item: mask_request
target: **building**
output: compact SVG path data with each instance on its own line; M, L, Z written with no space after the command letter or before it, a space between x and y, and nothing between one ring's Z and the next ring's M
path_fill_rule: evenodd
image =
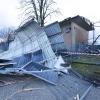
M62 20L64 21L57 22L57 21L51 24L46 26L44 29L51 43L51 45L54 51L61 50L76 51L80 51L82 50L84 45L88 44L88 39L89 31L93 30L94 29L92 23L87 19L78 15L76 16L71 18L70 16L69 18Z

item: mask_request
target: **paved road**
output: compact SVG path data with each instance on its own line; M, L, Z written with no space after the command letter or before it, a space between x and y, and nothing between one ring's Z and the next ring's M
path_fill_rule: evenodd
M89 87L90 83L87 82L80 79L74 75L73 74L67 75L62 74L59 78L58 82L56 86L49 84L39 79L32 76L21 76L23 77L15 76L0 76L0 100L74 100L74 98L77 94L77 93L81 96L88 87ZM86 100L100 100L99 97L100 99L100 91L99 87L97 90L97 88L93 88L93 90L91 90L89 94L86 98ZM93 99L91 98L94 97Z

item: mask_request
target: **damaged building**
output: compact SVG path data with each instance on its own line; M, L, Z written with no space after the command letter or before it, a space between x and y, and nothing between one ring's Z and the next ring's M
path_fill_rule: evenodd
M47 66L52 67L52 64L50 63L53 63L55 58L55 55L51 48L50 44L46 35L42 28L34 21L32 20L28 22L23 25L16 30L14 34L15 34L15 37L13 41L9 43L9 49L1 53L0 54L0 58L3 59L12 59L23 55L29 53L34 53L41 54L42 52L42 61L44 61Z
M31 75L39 78L47 82L52 84L56 84L58 78L58 74L57 71L53 70L57 61L57 56L56 58L55 54L52 49L46 34L42 27L41 27L33 20L28 21L28 22L21 26L15 31L14 35L14 40L10 42L9 43L9 48L1 53L0 54L0 74L12 74L10 75L16 74L14 75L19 74L19 75L26 74Z
M94 87L93 83L88 82L85 78L64 63L63 59L57 59L56 55L55 55L54 51L59 50L63 50L76 51L80 49L80 45L83 44L87 44L88 42L88 32L93 29L92 27L92 23L82 17L78 16L75 17L66 19L60 22L56 22L49 25L44 28L40 27L34 20L31 20L26 23L18 28L15 32L14 34L14 38L10 41L6 49L2 49L2 52L0 54L0 89L1 87L0 96L1 100L28 100L26 99L33 100L99 100L100 90L99 88ZM2 44L5 44L9 42L8 41L2 41L1 45L1 49L2 48L6 47ZM61 64L66 67L64 67L60 66ZM68 67L69 67L69 71L68 72ZM25 75L28 74L29 76Z
M72 18L70 17L59 22L57 21L51 24L47 25L44 29L50 41L52 47L54 51L62 50L75 51L80 51L82 50L84 46L88 44L88 41L89 31L93 30L93 24L87 19L78 15L79 16L72 17Z

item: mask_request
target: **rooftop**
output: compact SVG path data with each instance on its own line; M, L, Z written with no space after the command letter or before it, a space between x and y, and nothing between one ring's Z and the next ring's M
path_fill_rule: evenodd
M69 17L69 18L62 20L64 21L59 22L61 26L62 25L63 25L67 23L67 24L71 24L69 23L73 22L84 28L85 30L90 31L94 29L93 26L92 22L91 22L87 19L84 17L78 15L74 17Z

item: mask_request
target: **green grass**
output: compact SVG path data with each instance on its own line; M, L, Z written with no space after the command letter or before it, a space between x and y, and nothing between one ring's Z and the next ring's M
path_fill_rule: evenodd
M100 56L80 56L82 57L75 58L72 62L72 68L81 74L87 77L87 78L91 78L98 77L100 78L100 64L94 65L96 64L89 64L92 63L100 63Z
M74 59L74 61L75 61L88 62L100 62L100 56L82 56L78 57L78 59Z

